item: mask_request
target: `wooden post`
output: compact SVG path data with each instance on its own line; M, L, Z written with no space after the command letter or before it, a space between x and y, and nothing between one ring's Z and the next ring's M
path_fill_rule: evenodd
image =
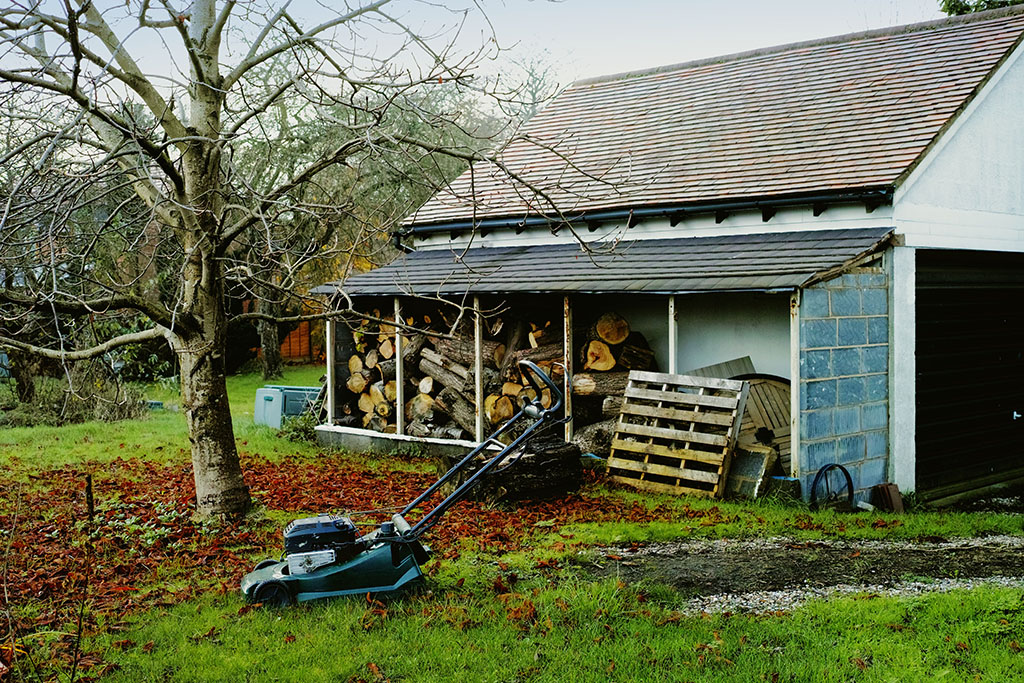
M675 295L670 295L668 299L668 370L669 374L677 374L678 370L678 326Z
M326 374L327 388L327 414L326 425L333 425L335 413L336 356L335 341L335 321L329 318L326 323L326 358L327 370Z
M574 349L573 334L573 319L569 296L565 295L563 304L564 310L564 358L564 382L563 386L564 396L564 407L565 417L569 419L564 424L564 439L567 443L572 440L573 435L572 406L572 384Z
M482 347L483 343L483 322L480 308L479 297L474 296L473 300L474 314L474 331L475 385L475 420L476 442L484 441L484 388L483 383L484 379Z
M797 290L791 295L790 304L790 387L791 395L790 418L791 437L790 450L790 471L783 473L789 476L799 478L803 472L800 460L800 394L801 390L800 345L800 310L802 295L802 290ZM809 492L805 492L805 497L809 497Z
M405 390L403 352L403 336L401 326L401 309L399 297L394 297L395 335L395 371L396 393L395 400L396 428L397 434L402 435L405 430L405 398Z

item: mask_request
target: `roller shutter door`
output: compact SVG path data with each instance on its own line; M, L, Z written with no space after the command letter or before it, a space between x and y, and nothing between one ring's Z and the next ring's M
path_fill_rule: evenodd
M917 250L917 400L916 454L918 492L926 499L937 499L1024 477L1024 279L1024 254L938 250Z

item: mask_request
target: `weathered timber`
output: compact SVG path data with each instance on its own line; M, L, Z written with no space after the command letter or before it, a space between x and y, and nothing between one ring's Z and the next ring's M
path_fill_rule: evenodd
M429 437L431 433L431 428L423 422L418 420L415 420L408 423L405 430L406 434L410 436L421 438Z
M626 370L651 370L655 364L655 358L654 353L650 348L645 337L641 333L633 332L619 347L613 347L612 351L616 358L617 367Z
M603 398L601 406L601 414L604 419L612 419L617 417L621 411L624 400L624 397L620 395L610 395Z
M591 453L605 459L609 456L617 419L610 419L580 428L573 434L573 443L577 445L583 453Z

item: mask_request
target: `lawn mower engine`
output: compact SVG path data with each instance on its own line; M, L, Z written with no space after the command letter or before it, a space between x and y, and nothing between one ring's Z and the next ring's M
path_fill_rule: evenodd
M298 519L289 523L284 531L284 545L285 555L290 575L308 574L320 567L338 562L343 562L356 556L362 549L362 545L356 542L357 532L355 524L347 517L324 514L314 517Z

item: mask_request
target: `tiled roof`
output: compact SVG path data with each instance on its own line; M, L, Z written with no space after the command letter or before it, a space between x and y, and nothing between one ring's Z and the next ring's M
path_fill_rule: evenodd
M422 250L403 255L387 266L349 278L342 284L347 295L426 296L465 294L570 292L575 293L670 293L728 291L794 290L818 274L839 267L885 246L890 228L870 228L618 242L610 252L593 243L589 255L576 244L489 248ZM340 283L329 283L314 289L314 294L332 294L339 291Z
M591 211L892 187L898 182L1019 41L1024 30L1024 10L1019 7L663 68L579 82L564 91L525 127L526 138L512 143L501 156L504 164L526 182L513 182L505 172L479 163L428 202L407 222L416 225L513 216L556 214L537 189L553 201L564 215Z

